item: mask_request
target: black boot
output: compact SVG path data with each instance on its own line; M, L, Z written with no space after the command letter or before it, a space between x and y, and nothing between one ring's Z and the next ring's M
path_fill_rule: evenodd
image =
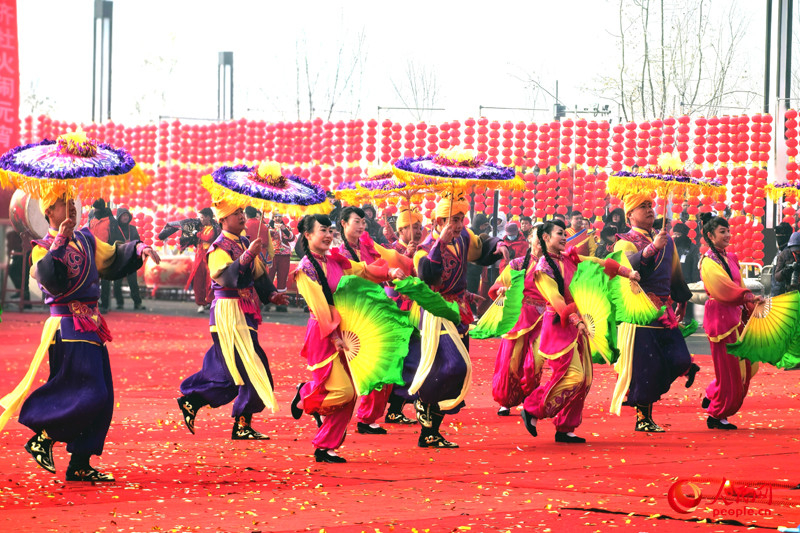
M49 472L56 473L54 463L53 452L54 440L47 435L46 431L43 430L36 434L26 443L25 448L32 456L37 463L43 468Z
M710 405L710 400L708 397L704 397L701 403L701 407L704 409L707 409Z
M113 474L100 472L92 467L89 463L90 456L86 455L73 453L68 466L66 474L66 481L90 482L115 482Z
M182 413L184 421L190 433L195 434L195 419L200 408L208 404L203 399L196 395L192 394L193 395L183 396L177 399L178 405Z
M637 420L636 422L635 431L642 432L664 432L664 429L657 425L652 418L652 404L646 405L637 405L636 408Z
M426 404L428 408L428 412L431 419L431 427L426 427L423 425L418 443L418 447L451 448L458 448L458 445L445 439L441 434L439 430L445 414L440 412L430 404Z
M432 427L432 423L429 404L423 404L420 400L416 400L414 403L416 413L416 417L421 426L428 428Z
M406 425L415 424L417 420L411 420L404 415L402 411L405 404L405 399L399 396L391 395L389 399L389 406L384 421L388 424L402 424Z
M269 440L269 437L253 429L251 425L252 414L243 414L236 418L233 427L231 440Z
M696 375L700 368L696 363L691 363L686 375L687 375L687 379L685 385L686 388L690 388L693 384L695 380Z

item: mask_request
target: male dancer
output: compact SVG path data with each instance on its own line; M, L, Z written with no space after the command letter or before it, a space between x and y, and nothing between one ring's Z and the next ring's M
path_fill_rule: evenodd
M508 261L508 250L494 237L484 242L464 226L463 220L470 206L461 196L454 201L450 198L442 198L436 206L434 232L419 246L415 256L415 264L419 277L447 300L458 302L462 320L458 325L422 311L420 330L422 334L421 343L412 342L409 351L420 351L420 363L413 381L409 387L409 393L419 392L419 398L415 403L417 418L422 427L418 443L419 447L458 448L457 444L447 441L439 431L444 415L458 412L464 404L463 400L471 383L471 365L468 352L468 330L473 318L466 289L466 266L468 261L489 266L501 258Z
M639 192L626 195L624 199L625 213L632 227L631 231L619 235L614 251L624 251L634 270L641 274L640 286L658 308L665 307L665 314L645 327L621 322L619 332L620 359L615 365L618 379L612 400L611 413L620 414L621 404L635 407L637 415L635 430L645 432L664 432L652 419L652 406L669 388L678 376L687 375L686 388L691 387L699 367L693 361L677 324L685 311L685 304L692 295L682 276L682 270L674 241L664 229L657 233L653 231L655 216L651 196L647 193ZM672 310L672 301L678 302L678 317Z
M264 263L260 256L262 240L256 238L251 244L246 237L240 237L245 227L245 217L240 207L220 201L214 207L223 231L209 249L207 258L214 294L210 317L210 327L213 344L206 353L201 371L183 380L180 389L183 396L177 400L187 427L193 435L195 418L199 409L207 405L216 408L234 400L232 440L266 440L270 438L251 428L252 415L269 406L273 412L278 411L273 392L273 382L266 355L258 342L257 329L261 321L261 313L257 298L279 305L286 305L286 296L277 292L266 272Z
M55 473L53 450L55 442L65 442L71 457L66 473L66 481L106 482L115 481L112 474L99 472L89 464L91 455L101 455L112 417L114 404L113 384L106 342L112 339L105 321L98 311L98 300L100 296L100 279L116 280L135 272L143 265L142 256L148 256L159 264L159 256L153 249L137 240L113 246L95 237L86 226L75 232L76 211L73 201L62 197L53 202L40 200L40 207L49 223L49 233L45 238L33 242L31 275L39 282L50 310L50 317L46 322L39 347L26 377L15 390L0 401L6 410L0 418L0 430L21 403L19 421L36 433L24 446L38 464L51 473ZM46 383L37 389L25 400L42 359L49 352L50 374Z
M570 224L565 233L567 238L567 246L574 246L580 255L594 257L597 248L597 244L594 239L594 231L584 227L584 218L580 211L575 210L570 213Z

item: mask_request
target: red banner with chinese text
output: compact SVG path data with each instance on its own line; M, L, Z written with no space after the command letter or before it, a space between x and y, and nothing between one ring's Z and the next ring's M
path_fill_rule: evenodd
M4 153L19 144L19 66L16 0L0 0L0 153ZM7 219L9 215L9 202L13 191L0 191L0 219Z

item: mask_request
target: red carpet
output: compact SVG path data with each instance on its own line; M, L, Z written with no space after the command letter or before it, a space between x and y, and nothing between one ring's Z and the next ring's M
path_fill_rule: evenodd
M296 383L307 375L298 354L304 328L271 324L262 325L260 337L277 380L277 395L285 409L275 415L257 415L253 425L273 438L261 443L231 442L230 407L200 411L195 437L184 428L174 399L181 379L198 369L209 342L207 319L112 313L108 321L115 339L110 345L117 405L104 455L95 464L116 474L115 485L94 486L62 482L68 457L62 444L56 450L57 477L39 468L22 448L30 431L13 420L1 436L3 473L0 488L0 529L28 531L344 531L720 531L771 530L800 523L800 492L787 489L800 483L798 398L800 374L763 367L755 378L742 412L732 420L741 428L734 432L708 431L699 405L703 388L714 374L708 355L696 358L703 368L693 389L684 389L682 378L655 410L655 419L669 430L661 435L635 434L631 411L618 418L607 413L614 377L610 368L595 366L595 380L578 433L590 440L586 446L554 444L552 423L541 421L539 438L528 437L518 416L498 418L490 389L496 341L473 341L474 380L465 411L446 419L445 435L461 445L460 450L421 450L416 447L417 428L388 426L389 436L357 435L354 422L341 454L350 461L343 465L317 465L311 455L312 419L292 420L287 409ZM0 393L9 392L24 373L40 335L43 316L5 312L0 327L2 358ZM698 509L685 515L672 509L666 495L676 478L716 478L715 483L695 483L704 493ZM713 501L723 476L741 488L741 482L760 482L762 496L770 486L772 503Z

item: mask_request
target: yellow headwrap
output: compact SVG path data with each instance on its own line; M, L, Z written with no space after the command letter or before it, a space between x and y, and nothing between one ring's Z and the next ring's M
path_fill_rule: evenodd
M398 230L404 228L413 224L417 222L422 223L423 219L422 214L416 211L416 209L413 208L409 209L405 209L400 212L397 219L396 226Z
M469 211L469 204L465 199L462 192L457 192L454 203L450 194L442 195L442 197L437 204L434 213L435 218L449 218L449 217L460 213L466 215Z
M239 205L230 203L222 200L213 204L213 206L216 217L218 221L232 214L240 208Z
M649 191L639 191L626 194L624 198L624 202L625 216L627 217L630 213L632 211L638 207L643 203L647 201L652 201L653 197Z

